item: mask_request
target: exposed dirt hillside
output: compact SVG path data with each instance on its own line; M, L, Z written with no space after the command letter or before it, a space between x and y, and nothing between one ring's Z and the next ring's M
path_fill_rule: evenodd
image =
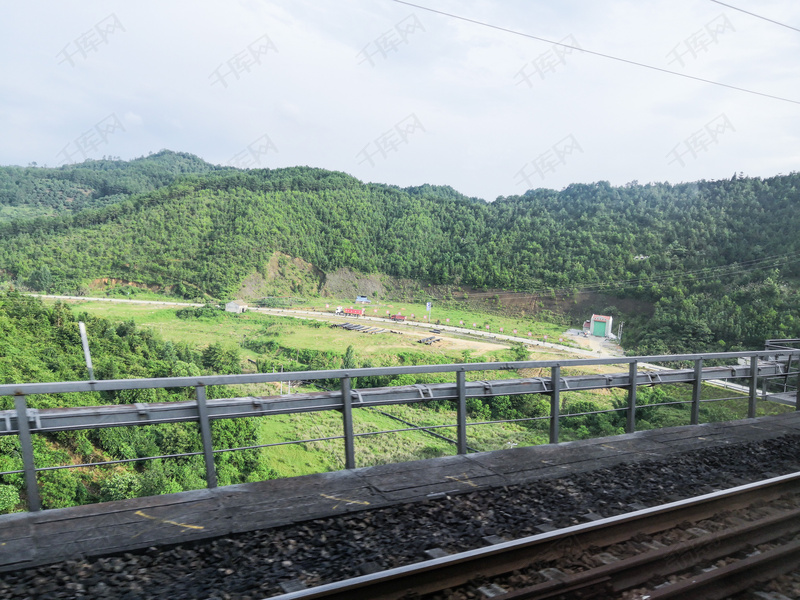
M304 297L318 295L325 275L312 264L301 259L275 252L261 270L252 273L243 280L235 298L250 301L268 297L285 297L289 296Z
M622 299L600 293L584 293L566 297L499 290L477 290L467 286L437 285L380 274L365 274L344 267L330 273L324 273L308 262L276 252L261 271L250 274L242 283L236 297L241 300L252 301L269 296L284 297L301 297L318 296L340 298L354 298L358 295L364 295L376 300L462 302L483 311L550 319L561 316L566 323L577 326L593 314L636 314L653 315L653 305L630 299Z

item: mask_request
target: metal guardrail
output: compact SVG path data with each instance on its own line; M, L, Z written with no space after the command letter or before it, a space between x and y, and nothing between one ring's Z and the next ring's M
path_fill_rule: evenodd
M800 339L796 338L788 339L774 339L766 340L765 345L765 350L787 350L800 348Z
M677 383L692 383L691 424L698 424L702 382L736 379L749 380L748 418L755 417L760 381L800 374L788 371L789 364L800 364L800 348L754 352L720 353L542 361L455 364L236 375L44 383L0 384L0 396L13 396L15 409L0 412L0 435L18 435L24 468L0 474L24 473L29 511L40 510L41 504L36 475L40 471L145 461L160 458L200 455L204 457L207 487L217 487L214 453L252 449L303 442L344 439L345 469L355 468L355 438L399 431L455 428L457 433L454 443L459 454L467 454L467 427L491 423L549 420L549 443L559 443L560 418L623 410L627 412L626 432L636 431L637 386ZM154 457L144 457L87 464L36 468L31 435L73 430L145 425L169 422L198 422L203 451ZM343 435L311 440L299 440L239 448L213 449L210 420L331 410L342 412ZM376 432L354 433L352 409L432 401L447 400L456 402L456 424L414 427ZM181 402L46 409L28 408L28 395L149 389L194 387L196 400ZM549 416L467 423L467 399L520 394L542 394L551 396ZM322 379L340 379L340 390L331 392L307 393L273 397L244 397L206 400L206 387L210 385L236 385ZM561 415L561 393L608 388L628 389L626 408ZM358 377L455 372L455 383L376 388L351 389L352 379ZM467 372L535 369L550 369L550 376L466 382ZM628 365L628 373L562 376L562 369L599 365ZM643 369L650 363L692 363L693 367L650 372ZM730 366L704 367L704 361L736 361ZM690 403L681 401L647 405L652 406Z
M791 354L781 356L782 352L787 350L800 349L800 339L796 338L788 338L784 339L775 339L765 340L765 351L778 351L776 358L780 360L785 356L787 374L791 371L793 362L797 357ZM800 390L800 384L792 386L787 375L783 378L782 387L782 392L785 394L789 392ZM778 381L776 383L780 386L782 382ZM765 393L767 392L765 386Z

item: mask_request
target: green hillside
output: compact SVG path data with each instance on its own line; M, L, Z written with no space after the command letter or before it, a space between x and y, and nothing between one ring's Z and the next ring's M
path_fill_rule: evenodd
M361 349L357 352L346 340L332 341L342 335L318 322L252 313L238 316L215 308L150 310L150 327L137 325L132 318L105 319L58 302L46 306L41 300L15 292L0 292L0 383L86 380L87 375L77 321L86 324L96 378L109 379L242 373L243 367L251 371L330 369L353 367L451 363L469 359L469 353L446 353L434 348L422 348L409 337L385 334L382 339L365 335L351 342ZM84 469L49 471L38 476L44 507L50 508L187 490L205 487L203 462L200 456L185 456ZM36 467L87 463L196 452L202 450L199 429L195 423L168 423L164 424L37 434L33 438ZM219 454L215 459L220 485L341 469L342 441L329 439L324 441ZM301 439L326 438L341 435L342 418L335 412L216 420L211 425L216 448L233 448ZM453 445L418 431L359 440L359 467L454 453ZM179 401L193 399L193 390L173 388L26 396L29 408L41 408ZM455 423L454 409L445 402L431 408L389 407L385 411L355 410L355 428L359 433L397 428L385 412L430 425ZM548 437L540 429L504 424L472 432L471 445L487 450L504 447L509 438L525 443L543 443ZM0 514L24 508L25 478L18 472L0 476ZM208 386L209 398L230 397L243 394L276 395L283 392L283 384L252 384L246 387ZM442 382L448 375L425 374L415 377L364 377L352 380L360 387ZM0 436L0 473L22 469L22 458L16 436ZM470 400L471 418L485 418L493 413L479 398ZM510 360L516 351L498 348L473 360ZM300 391L336 389L339 380L322 381ZM0 397L0 410L14 409L13 397ZM154 331L154 322L168 326L164 338ZM502 410L512 410L508 401ZM476 371L471 377L486 376Z
M0 167L0 222L73 213L88 208L105 206L126 199L132 194L145 193L170 184L182 176L223 170L223 168L206 163L194 155L163 150L155 154L128 161L105 159L65 165L59 168L17 167Z
M96 278L112 278L154 286L187 298L230 298L249 274L263 272L276 252L302 259L327 274L343 267L366 273L379 273L431 283L534 292L544 296L563 297L600 290L622 298L635 298L655 305L653 318L634 313L613 315L626 320L627 346L645 352L658 352L759 347L765 338L800 336L796 282L799 273L800 243L795 233L800 225L800 173L766 179L734 177L730 180L681 184L572 185L561 191L540 189L490 202L465 197L448 187L421 186L407 189L363 183L346 174L303 167L276 170L222 171L193 176L105 207L34 221L14 221L0 226L0 273L6 281L47 292L72 292Z

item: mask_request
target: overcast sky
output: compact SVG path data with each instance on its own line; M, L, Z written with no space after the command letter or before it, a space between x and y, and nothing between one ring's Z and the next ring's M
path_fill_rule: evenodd
M614 184L730 178L735 171L758 177L798 171L800 154L800 33L707 0L418 0L420 5L550 41L537 40L387 0L234 0L155 1L29 0L0 6L0 48L4 75L0 80L0 164L53 166L106 155L130 159L163 149L193 153L212 163L248 167L312 166L347 172L363 180L399 185L448 184L465 194L491 200L539 187L560 189L572 183L606 180ZM726 3L800 29L800 3L795 0L732 0ZM574 47L795 101L767 98L581 52Z

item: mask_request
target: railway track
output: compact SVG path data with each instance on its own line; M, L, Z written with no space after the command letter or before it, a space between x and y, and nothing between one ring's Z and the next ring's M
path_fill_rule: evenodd
M564 578L604 565L596 555L606 553L622 561L674 543L694 539L689 529L697 526L715 535L729 525L742 524L729 515L730 523L688 522L678 529L653 532L634 525L639 534L607 547L602 542L609 534L601 532L597 542L580 542L577 536L559 538L553 529L577 526L593 518L625 515L636 510L799 471L800 435L784 435L777 438L705 447L708 441L688 439L689 451L665 455L657 459L610 465L598 464L596 470L565 469L562 475L504 487L432 496L425 500L355 511L271 528L105 556L74 556L66 561L0 573L0 600L65 598L147 600L195 600L202 598L225 600L259 600L394 568L409 567L429 558L436 547L454 554L487 547L490 542L521 539L550 531L525 565L504 575L499 567L491 577L479 559L477 566L465 567L476 577L464 584L454 579L450 593L436 591L433 585L416 598L460 600L488 597L478 588L496 585L508 592L547 582L540 572ZM800 568L749 591L740 600L783 600L800 597ZM661 561L671 566L687 564L688 571L678 572L672 578L699 574L691 569L702 562L696 549ZM764 508L743 508L742 522L754 520ZM387 589L397 597L412 584L390 582ZM300 505L313 498L300 493ZM331 491L336 500L348 498ZM243 513L235 510L230 513L234 519ZM760 429L749 433L761 438ZM658 564L651 572L663 572ZM554 475L563 470L553 465ZM346 588L342 596L351 597Z
M492 546L279 596L278 600L342 599L352 600L500 598L504 600L611 598L661 600L671 598L709 600L729 598L759 582L768 581L799 567L800 552L800 472L608 518L586 515L590 522Z

